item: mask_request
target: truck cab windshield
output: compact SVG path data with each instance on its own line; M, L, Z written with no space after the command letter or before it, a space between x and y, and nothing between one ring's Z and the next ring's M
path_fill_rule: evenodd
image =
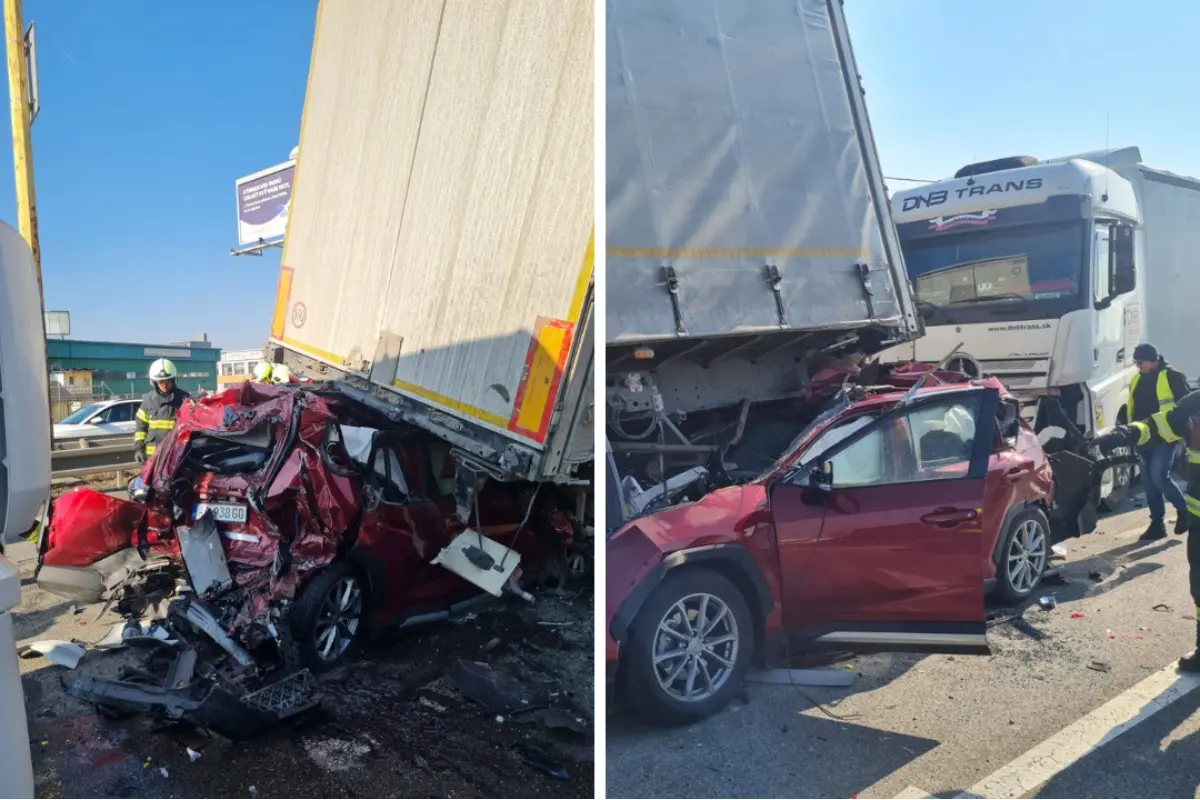
M1083 294L1085 247L1082 220L982 230L975 229L914 239L903 243L905 261L919 301L941 307L952 305L959 307L976 303L1001 306L1004 299L1023 306L1027 301L1076 299Z

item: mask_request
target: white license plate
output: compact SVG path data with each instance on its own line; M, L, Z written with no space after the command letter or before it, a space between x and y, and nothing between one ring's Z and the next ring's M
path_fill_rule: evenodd
M249 516L246 505L227 503L200 503L195 507L194 519L199 520L206 511L211 511L214 521L232 523L246 523Z

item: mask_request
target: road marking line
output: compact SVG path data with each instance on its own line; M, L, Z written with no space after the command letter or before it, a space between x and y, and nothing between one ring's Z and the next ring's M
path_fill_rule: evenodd
M1174 663L1109 701L982 780L965 792L955 796L960 800L971 798L1019 798L1028 794L1085 756L1106 744L1200 686L1200 675L1179 673Z

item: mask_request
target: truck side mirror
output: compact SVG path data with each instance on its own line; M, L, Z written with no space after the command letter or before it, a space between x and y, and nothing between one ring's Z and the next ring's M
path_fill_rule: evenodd
M1136 287L1136 269L1134 251L1134 227L1125 223L1116 223L1110 230L1110 291L1113 296L1128 293Z

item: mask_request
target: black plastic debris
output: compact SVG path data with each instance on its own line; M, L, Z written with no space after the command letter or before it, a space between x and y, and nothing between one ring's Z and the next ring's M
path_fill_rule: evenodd
M588 732L588 726L583 722L560 709L551 707L537 710L530 716L546 728L554 730L565 730L585 737Z
M1087 665L1088 669L1099 672L1107 673L1111 671L1111 667L1108 663L1094 660Z
M565 782L570 780L570 775L568 771L543 751L531 745L525 744L520 748L524 759L531 767L554 779Z
M540 684L519 678L507 672L496 670L486 663L459 660L450 673L449 678L462 694L497 714L504 715L548 707L550 699L548 689Z

